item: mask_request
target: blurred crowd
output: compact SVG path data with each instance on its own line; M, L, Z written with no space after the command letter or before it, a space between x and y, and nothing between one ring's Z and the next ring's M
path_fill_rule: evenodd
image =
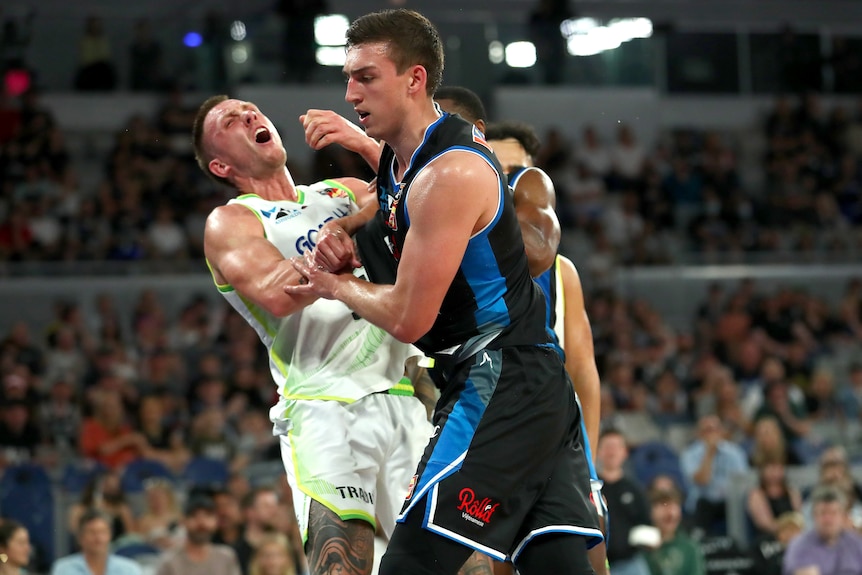
M862 216L860 161L862 154L862 116L838 103L826 111L817 95L809 94L796 101L780 97L759 128L753 126L751 134L678 129L662 134L657 144L647 147L627 124L619 125L614 142L604 142L596 126L585 126L580 140L569 142L556 129L547 133L536 162L552 176L559 197L557 208L566 236L579 239L588 255L580 266L600 278L619 265L655 265L692 261L739 261L756 254L821 261L850 260L862 247L859 226ZM205 215L230 196L199 173L192 158L188 138L195 111L178 88L167 91L155 117L134 116L116 131L113 144L100 162L97 182L82 186L77 156L66 142L67 136L33 90L22 95L20 105L6 107L0 137L0 261L199 260ZM310 165L291 165L298 182L337 176L373 177L358 156L339 150L317 151Z
M252 530L279 532L296 540L289 495L282 478L279 447L266 414L277 396L258 337L238 314L202 295L194 296L175 314L169 316L155 291L143 291L128 314L121 314L112 296L98 293L86 314L81 300L57 301L54 320L43 326L15 323L0 341L0 470L6 469L0 483L23 465L34 464L44 470L69 503L65 517L54 518L76 534L83 514L94 507L110 515L114 543L145 543L161 552L184 545L179 503L203 488L214 501L220 537L235 546L244 544L236 535L261 520ZM589 295L587 303L602 383L602 423L605 434L616 434L633 455L627 468L643 490L662 477L677 495L659 494L663 501L680 500L680 519L703 536L727 536L725 509L734 473L748 473L771 486L774 481L786 486L785 469L840 462L820 475L823 483L836 488L853 506L847 521L862 527L862 501L848 473L862 446L858 433L823 435L824 428L859 429L862 412L862 365L856 361L862 329L862 281L849 282L844 298L834 304L800 289L765 290L749 279L736 285L713 285L686 327L673 329L652 306L602 289ZM770 492L768 499L787 497L783 508L751 501L748 516L756 532L771 532L781 512L804 512L801 496ZM268 508L255 512L254 496L266 488ZM598 448L600 473L609 468L601 442ZM212 466L202 474L189 471L204 462ZM75 469L80 480L73 486L68 477ZM253 555L247 548L240 564Z
M613 142L604 141L595 126L585 126L578 142L568 141L557 129L549 132L536 162L550 174L557 188L559 216L570 233L581 233L592 251L620 265L652 265L679 261L680 252L688 252L698 261L740 261L753 252L817 253L812 261L857 253L860 247L860 160L862 156L862 114L839 103L826 110L817 94L809 94L797 99L780 97L759 126L752 126L750 133L674 129L662 135L654 147L641 143L629 125L619 124Z

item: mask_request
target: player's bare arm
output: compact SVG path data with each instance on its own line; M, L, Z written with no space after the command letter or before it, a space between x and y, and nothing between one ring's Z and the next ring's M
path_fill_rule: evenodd
M306 261L294 261L294 265L308 280L309 284L285 287L288 293L297 295L314 293L322 297L339 299L363 318L387 331L402 342L414 342L427 332L435 321L444 297L461 263L470 237L490 222L500 202L498 179L490 166L471 152L448 152L430 164L414 179L407 197L407 208L412 222L406 235L395 285L377 285L354 277L350 274L329 274ZM464 194L465 189L478 191L473 194Z
M560 258L560 271L562 278L565 303L565 345L566 367L583 407L582 412L590 445L597 446L600 422L600 380L595 362L593 340L590 323L585 309L582 285L577 271L573 263L565 257Z
M555 194L553 184L545 172L537 169L528 169L518 180L514 195L515 206L529 262L530 272L533 277L539 276L553 265L559 245L561 234L559 221L554 210Z
M350 151L358 153L376 172L383 145L367 135L362 129L339 114L331 110L310 109L299 117L304 129L306 142L312 149L319 150L331 144L338 144Z
M287 316L310 304L317 298L312 295L285 296L282 286L298 283L301 276L270 241L266 239L260 222L253 212L242 205L232 204L215 208L207 219L204 238L205 255L211 267L215 281L220 284L228 284L254 303L273 315L279 317Z

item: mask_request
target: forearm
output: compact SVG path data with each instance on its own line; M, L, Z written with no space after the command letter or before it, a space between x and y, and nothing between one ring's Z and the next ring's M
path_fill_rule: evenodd
M601 418L601 400L600 381L595 363L591 357L589 361L581 361L579 366L566 365L573 382L574 388L580 400L582 416L584 421L587 435L591 448L592 456L595 462ZM573 363L567 360L567 364Z
M388 332L401 342L411 343L421 336L412 337L415 331L409 319L410 315L403 311L409 307L399 301L395 285L381 284L376 284L357 278L351 274L340 274L339 281L334 293L335 298L341 301L362 318Z
M693 476L693 480L698 486L703 486L709 483L712 473L712 469L715 453L707 449L702 462L698 469Z
M383 145L370 137L366 137L366 139L362 144L359 149L354 151L360 155L372 169L376 173L379 167L380 157L382 151Z
M354 235L360 228L373 218L378 208L377 202L370 202L358 212L336 220L336 223L350 235Z
M529 264L531 276L536 277L548 270L554 263L559 245L561 232L558 222L552 211L537 208L533 206L521 206L517 213L522 235Z

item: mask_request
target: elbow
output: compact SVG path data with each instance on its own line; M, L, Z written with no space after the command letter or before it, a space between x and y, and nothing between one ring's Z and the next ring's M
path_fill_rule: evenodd
M288 316L295 312L299 306L294 298L284 293L273 293L262 299L259 303L260 307L266 312L272 316L280 318Z
M401 342L406 343L414 343L429 331L433 325L433 318L429 319L412 315L402 318L396 322L389 331L391 335Z

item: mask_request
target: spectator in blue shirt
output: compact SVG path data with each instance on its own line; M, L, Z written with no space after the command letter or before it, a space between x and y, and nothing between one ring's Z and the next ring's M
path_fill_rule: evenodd
M690 487L686 504L687 510L693 514L694 527L702 529L709 534L722 534L726 524L725 501L735 475L742 474L749 470L745 452L737 445L726 440L721 420L716 415L705 415L698 420L698 432L699 438L684 450L680 458L681 467Z
M77 536L81 552L60 559L55 562L51 571L51 575L142 575L142 570L136 562L110 553L111 535L111 519L100 510L87 510L81 517L78 522Z

